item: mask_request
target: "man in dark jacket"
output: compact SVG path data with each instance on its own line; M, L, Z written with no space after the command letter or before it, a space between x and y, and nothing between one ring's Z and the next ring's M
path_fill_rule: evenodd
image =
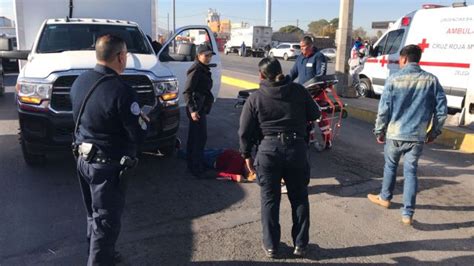
M198 54L194 63L187 72L187 80L185 85L185 89L183 93L187 108L186 112L190 122L189 127L187 145L187 154L188 168L195 177L200 178L205 178L213 173L206 173L206 169L204 165L204 150L207 139L207 120L206 116L210 113L214 99L211 91L213 84L212 75L209 66L213 53L212 48L205 44L198 46L197 52Z
M295 63L290 72L289 76L292 81L298 77L298 83L303 84L307 81L317 76L321 76L326 75L327 69L327 62L326 57L315 48L312 40L310 36L306 36L300 41L301 53L297 58Z

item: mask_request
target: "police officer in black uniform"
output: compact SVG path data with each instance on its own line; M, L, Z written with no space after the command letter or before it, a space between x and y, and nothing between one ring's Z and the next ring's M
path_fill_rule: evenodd
M259 64L260 77L261 81L259 90L251 95L244 105L240 120L240 148L242 155L246 160L247 166L251 169L255 166L257 177L257 181L261 188L261 210L263 233L263 246L266 256L271 257L277 256L280 239L279 210L281 195L281 178L285 180L288 191L288 196L291 204L293 221L292 236L295 248L293 254L297 256L304 256L306 251L309 239L309 205L307 188L310 176L310 169L307 157L307 145L305 141L307 122L317 120L320 116L320 110L304 87L293 82L282 74L281 66L277 59L271 58L263 58ZM256 144L256 139L259 135L263 136L259 145L254 163L251 155L252 146Z
M121 217L125 202L125 181L122 174L126 167L132 167L136 160L138 146L142 143L146 133L148 117L142 113L138 104L136 92L129 86L122 81L119 75L124 71L127 61L127 48L123 39L110 35L105 35L97 39L96 46L96 52L97 64L95 68L80 75L73 84L71 90L71 98L73 109L73 118L76 123L75 138L78 177L87 214L87 237L90 245L88 265L114 265L116 259L115 244L121 228Z
M193 175L197 178L214 178L218 175L214 171L206 170L204 162L204 151L207 139L207 116L211 111L214 100L213 95L211 91L213 86L212 74L209 65L214 54L212 48L207 44L200 44L197 49L197 55L194 64L187 70L187 78L183 94L186 105L186 112L189 119L189 124L187 144L187 160L188 168Z

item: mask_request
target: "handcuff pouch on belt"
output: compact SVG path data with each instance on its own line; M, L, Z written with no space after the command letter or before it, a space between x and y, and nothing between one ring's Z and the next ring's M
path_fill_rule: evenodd
M78 151L77 151L79 156L83 157L84 161L88 162L92 162L93 160L96 156L98 150L96 146L94 144L90 143L80 143L82 144L78 145Z

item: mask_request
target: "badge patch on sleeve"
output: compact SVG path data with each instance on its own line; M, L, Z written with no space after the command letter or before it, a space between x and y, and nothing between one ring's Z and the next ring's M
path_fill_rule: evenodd
M135 115L139 115L140 113L140 108L138 103L137 102L133 102L131 105L131 113Z

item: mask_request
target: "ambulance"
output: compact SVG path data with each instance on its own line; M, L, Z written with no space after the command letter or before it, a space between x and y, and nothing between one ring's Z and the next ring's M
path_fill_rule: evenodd
M362 96L381 95L386 79L392 74L399 70L399 52L405 45L416 44L422 49L422 56L420 64L423 69L437 76L446 93L449 107L464 114L470 112L466 98L468 91L474 89L469 84L469 78L471 74L474 55L474 5L468 6L464 3L455 3L451 6L445 6L429 4L423 5L421 9L410 13L402 17L392 24L389 28L371 48L364 69L360 75Z

